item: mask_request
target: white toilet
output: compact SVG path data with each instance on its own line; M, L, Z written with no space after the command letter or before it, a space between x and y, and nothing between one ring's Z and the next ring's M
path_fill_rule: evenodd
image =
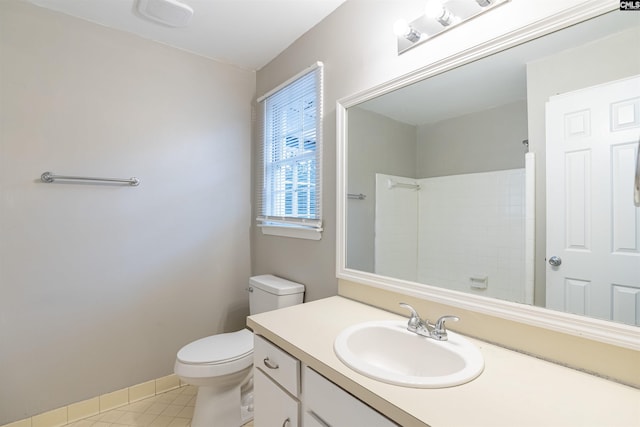
M174 368L175 374L184 382L199 387L191 427L239 427L253 418L253 389L252 374L253 352L253 334L247 328L236 332L218 334L197 340L181 348L178 353ZM303 285L271 275L263 275L250 278L249 294L250 314L255 314L302 303L305 289Z

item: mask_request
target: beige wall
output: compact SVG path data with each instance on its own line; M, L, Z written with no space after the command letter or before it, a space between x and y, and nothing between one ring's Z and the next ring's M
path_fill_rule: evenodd
M242 327L249 308L244 288L250 274L249 254L251 101L255 95L255 74L129 35L12 0L0 1L0 424L172 373L176 350L197 337ZM140 178L140 187L39 182L40 174L49 170L60 174Z
M523 168L525 149L521 142L527 138L527 107L525 100L442 121L431 125L423 125L418 128L417 163L417 177L422 178Z
M635 46L640 38L640 32L637 28L623 31L578 48L573 49L527 64L527 88L529 137L530 149L536 156L536 231L535 300L537 305L544 305L546 296L545 289L546 259L546 201L545 158L546 154L545 121L545 104L551 96L635 75L640 73L640 55L630 53L630 46Z
M257 95L262 95L318 60L325 63L323 140L323 203L324 231L321 241L315 241L263 235L253 221L252 244L252 270L254 274L274 273L307 285L306 300L312 300L336 294L337 280L335 275L336 255L336 200L336 112L335 107L336 101L434 63L447 57L564 10L579 6L585 0L524 0L509 2L479 19L471 20L464 25L402 55L397 55L397 44L392 32L393 24L399 18L414 19L424 12L424 2L417 0L349 0L332 14L300 38L280 55L257 73L256 88Z

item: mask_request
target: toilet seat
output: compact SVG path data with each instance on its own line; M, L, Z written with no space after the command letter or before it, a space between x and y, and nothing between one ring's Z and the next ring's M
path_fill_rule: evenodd
M251 357L253 352L253 333L246 329L239 331L214 335L197 340L181 348L177 355L177 360L183 364L194 365L210 365L225 364Z

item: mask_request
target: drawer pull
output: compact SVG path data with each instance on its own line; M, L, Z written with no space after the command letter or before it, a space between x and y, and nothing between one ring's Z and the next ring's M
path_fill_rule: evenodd
M288 418L283 422L282 427L286 427L290 426L290 419Z
M270 369L274 369L274 370L279 368L279 365L274 363L270 361L268 357L267 357L263 359L263 362L266 367ZM285 422L289 420L287 418L287 420Z

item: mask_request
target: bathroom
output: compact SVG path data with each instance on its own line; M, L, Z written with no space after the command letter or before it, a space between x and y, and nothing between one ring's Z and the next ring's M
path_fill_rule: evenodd
M512 2L402 55L397 55L396 42L388 28L398 16L414 16L422 1L348 1L258 71L243 69L41 8L23 0L0 1L0 129L0 425L170 375L178 348L198 338L244 327L249 308L246 288L250 276L271 273L306 285L306 303L337 295L336 260L337 218L336 101L406 74L458 52L559 13L595 3L581 0ZM319 241L265 235L255 224L254 195L256 162L252 110L256 99L319 59L325 63L323 145L323 233ZM139 177L139 187L43 184L39 177L45 171L73 175ZM525 351L554 342L544 330L525 325L523 337L503 345ZM620 365L630 367L637 359L616 347L597 343L595 352L600 358L621 357ZM570 366L587 347L581 344L548 357ZM584 369L598 372L597 361ZM613 11L617 2L606 2Z

